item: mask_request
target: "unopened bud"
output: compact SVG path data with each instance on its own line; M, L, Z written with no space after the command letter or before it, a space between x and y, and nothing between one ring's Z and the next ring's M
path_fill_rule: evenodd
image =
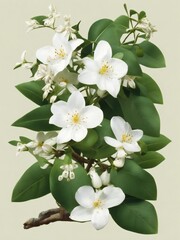
M103 172L100 177L101 177L101 180L103 185L106 186L110 183L110 175L107 171L107 170Z
M90 175L93 187L97 189L100 188L101 188L102 184L102 182L100 177L97 173L93 167L90 171Z

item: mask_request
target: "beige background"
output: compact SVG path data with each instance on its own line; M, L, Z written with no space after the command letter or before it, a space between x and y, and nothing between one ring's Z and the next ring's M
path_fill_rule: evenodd
M170 138L173 142L161 152L166 156L167 160L158 167L150 171L156 179L158 187L158 200L155 204L159 217L159 234L154 236L141 235L128 232L120 228L112 221L102 231L97 231L92 228L91 224L57 223L51 225L30 230L23 230L22 224L27 218L35 216L41 211L56 206L54 200L49 196L36 200L23 203L10 203L11 192L16 182L20 176L33 161L28 154L23 154L19 157L15 157L15 148L11 147L7 142L12 139L16 139L20 134L34 138L35 134L27 130L10 127L10 124L25 113L31 110L35 105L26 99L19 93L16 90L14 86L19 83L28 80L29 73L24 70L12 71L14 65L19 59L20 54L24 49L28 49L28 56L33 58L36 49L51 42L51 35L49 31L35 31L27 34L24 22L34 15L47 13L50 0L0 0L0 20L1 26L0 49L0 63L1 115L0 121L1 131L1 136L0 140L1 146L0 171L0 239L4 240L19 239L25 240L40 239L47 240L51 239L56 240L61 239L65 240L72 239L84 240L93 239L106 240L116 238L127 240L160 240L179 239L180 235L180 218L179 220L180 200L179 173L180 172L179 145L179 116L180 112L179 103L179 91L180 87L179 70L179 58L180 54L179 49L180 36L179 31L180 18L179 14L180 4L179 0L163 1L165 0L125 0L87 0L52 0L51 2L56 5L58 9L62 14L69 13L73 16L74 24L82 19L81 31L85 35L91 23L100 18L106 17L112 19L124 13L122 4L126 2L130 8L147 11L150 20L157 27L158 31L153 37L152 41L159 46L166 56L167 65L167 69L145 69L145 71L153 76L157 81L164 95L164 105L157 108L159 109L162 125L162 132Z

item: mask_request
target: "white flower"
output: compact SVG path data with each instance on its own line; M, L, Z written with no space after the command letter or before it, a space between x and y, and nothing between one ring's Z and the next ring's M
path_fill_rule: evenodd
M111 185L112 186L105 187L104 189L94 192L94 189L90 186L83 186L79 188L75 195L75 200L81 205L74 208L71 213L70 216L71 219L80 222L91 221L93 226L98 230L103 228L108 223L109 217L109 208L116 206L120 204L124 201L125 197L125 195L121 189L117 187L115 187Z
M104 91L105 90L114 97L118 97L117 96L120 90L121 80L122 76L123 77L127 74L128 68L127 64L123 61L119 59L113 58L112 57L112 51L111 47L108 42L102 40L98 43L94 53L94 61L90 58L86 57L84 60L85 68L80 74L78 79L79 81L80 82L88 85L92 85L96 84L100 90Z
M76 39L77 38L75 34L76 30L71 27L71 16L65 15L64 18L64 24L63 26L61 25L56 28L56 32L63 33L63 35L69 38L69 37L73 39Z
M145 34L147 38L150 38L153 33L157 31L155 28L156 27L152 25L149 20L145 17L146 18L142 18L138 26L138 28L140 28Z
M43 96L43 100L46 99L49 94L53 91L55 86L51 83L47 83L42 89L44 91Z
M78 39L68 41L68 39L61 34L60 33L56 33L53 38L53 46L46 46L41 48L37 50L36 55L37 59L39 59L42 63L50 65L49 66L55 75L56 74L61 71L63 71L70 62L72 55L73 51L80 45L84 42L82 41L84 40Z
M63 180L63 178L67 179L67 181L73 180L75 177L74 169L78 168L78 165L76 163L72 163L70 164L66 164L61 166L60 169L64 170L63 171L61 175L59 175L58 180L61 181Z
M39 132L37 135L36 140L32 141L25 145L29 148L32 148L33 150L33 154L38 155L44 152L49 154L53 150L53 146L57 143L56 139L57 133L55 132L49 132L46 134L42 133L44 132Z
M52 82L52 80L54 76L54 75L52 71L49 67L49 66L44 64L40 64L38 67L38 69L34 76L35 81L36 80L43 79L45 82L46 83Z
M95 106L89 105L91 106L85 106L85 101L82 95L79 91L74 91L70 96L67 102L61 101L55 102L57 103L52 104L51 111L53 114L49 121L50 124L53 124L61 128L62 128L59 133L57 139L58 143L64 143L70 141L71 139L77 142L81 141L82 140L86 137L88 131L86 130L89 129L99 126L103 119L103 113L101 109Z
M20 142L17 143L16 156L20 155L18 154L22 152L24 151L27 151L28 149L26 145Z
M137 142L141 139L143 135L143 131L138 129L139 130L132 130L132 129L129 123L127 122L122 118L118 116L112 118L110 124L113 132L116 138L117 139L115 139L111 137L105 137L104 139L107 144L116 148L117 151L119 151L120 158L121 158L125 157L125 153L130 153L139 152L141 149Z
M28 27L27 32L29 32L39 27L40 25L35 19L31 19L31 20L26 21L26 23Z
M21 62L16 63L15 68L17 68L21 66L27 69L29 69L33 67L33 63L32 62L28 62L26 59L26 56L27 52L28 51L24 50L21 55Z
M60 17L60 16L59 12L58 14L55 7L51 4L49 7L50 13L48 16L48 18L44 20L44 24L45 26L54 27L54 26L56 19Z
M135 76L127 75L124 77L123 77L122 81L123 80L122 84L124 87L128 87L129 85L129 87L134 89L136 86L135 81L134 81L136 77Z

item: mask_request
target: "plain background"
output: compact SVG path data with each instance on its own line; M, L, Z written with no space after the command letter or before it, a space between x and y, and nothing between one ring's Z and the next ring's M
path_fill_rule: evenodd
M79 239L77 240L92 239L105 240L118 238L125 240L160 240L179 239L180 235L179 229L180 223L179 215L180 211L180 198L179 175L180 169L179 150L180 146L179 139L180 130L179 125L180 108L179 107L179 91L180 87L179 70L179 58L180 54L179 49L180 36L179 32L180 16L179 14L180 4L179 0L163 1L165 0L123 0L88 0L53 0L0 0L1 11L0 18L1 27L0 48L0 101L1 105L0 110L1 113L0 122L1 129L0 134L1 153L0 164L0 239L7 240L16 239L29 240L36 239L50 240L48 239L58 240ZM158 188L158 199L155 203L159 218L159 233L156 235L142 235L129 232L120 228L112 221L103 230L99 231L94 230L91 224L60 223L60 222L30 230L24 230L22 226L23 222L29 218L37 216L40 211L55 207L57 206L51 196L47 196L43 198L23 203L11 203L11 193L14 186L17 181L22 174L34 161L28 154L24 153L17 157L15 155L15 149L6 142L12 139L17 139L20 134L29 137L35 137L35 133L24 129L10 127L11 123L35 107L35 105L23 97L15 88L16 85L29 79L29 72L22 69L13 72L14 64L18 61L23 50L28 49L28 58L33 59L36 49L50 43L52 36L50 31L42 30L26 33L25 21L34 16L48 13L48 7L50 3L54 4L62 15L67 14L72 14L73 24L82 19L81 29L81 33L86 36L89 26L98 19L103 18L110 18L114 19L124 13L123 6L124 1L127 3L129 8L146 11L151 22L155 25L158 30L154 35L152 40L162 51L166 58L167 68L163 69L145 69L145 71L156 79L164 95L164 106L157 106L161 119L161 132L169 137L173 141L161 152L166 156L166 160L161 165L154 169L150 170L156 180Z

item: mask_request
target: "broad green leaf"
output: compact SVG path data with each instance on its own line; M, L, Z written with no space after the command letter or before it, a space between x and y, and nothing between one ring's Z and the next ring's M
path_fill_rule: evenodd
M154 103L163 104L163 99L161 91L159 87L155 81L149 76L147 74L143 73L143 76L140 78L136 78L135 82L140 90L140 95L150 98Z
M20 202L27 201L29 200L38 198L50 193L49 182L49 176L51 168L52 167L48 167L48 168L43 170L43 169L40 168L38 163L35 163L29 168L25 172L17 183L13 191L12 197L12 201L15 202Z
M77 206L78 205L75 199L75 194L78 189L82 186L87 185L91 185L90 177L87 174L87 173L83 167L79 164L78 165L78 169L77 167L74 171L75 175L75 179L71 180L64 179L61 181L58 180L59 175L61 175L63 170L59 168L64 164L64 160L57 159L52 169L50 176L50 186L51 192L53 196L56 200L59 203L69 212L71 212L73 208Z
M155 151L159 150L163 148L171 142L172 141L165 136L163 135L158 136L160 137L155 137L144 135L141 140L146 144L148 150L151 151Z
M149 136L159 137L160 131L160 121L158 113L155 107L150 99L146 98L147 97L132 95L132 93L129 97L125 98L119 96L119 99L125 120L129 122L133 129L142 129L145 135L151 135Z
M13 146L17 146L17 145L19 141L15 140L12 140L8 142L9 144Z
M136 56L134 56L134 53L130 50L129 50L126 48L122 46L120 47L112 46L113 52L114 55L121 54L123 54L123 56L122 60L126 62L128 66L128 74L131 75L136 76L140 76L142 75L142 71L140 66L137 60Z
M89 30L88 37L89 40L97 43L101 40L104 40L108 42L112 46L119 46L120 44L120 40L121 36L125 33L126 29L127 28L119 23L121 22L124 24L126 24L124 19L117 19L114 21L113 21L109 19L101 19L92 24L92 25Z
M127 230L138 233L145 234L156 234L158 231L158 222L156 210L152 204L146 201L144 201L133 199L135 200L126 200L120 205L116 207L110 209L110 213L115 222L121 227Z
M141 199L155 200L157 196L157 191L155 182L152 176L133 161L131 160L126 160L125 164L123 168L118 170L114 169L111 170L111 183L115 186L122 188L125 194Z
M20 84L15 87L26 97L32 101L39 105L43 105L49 103L45 100L43 100L43 92L42 88L44 87L44 81L40 80L36 81L32 81Z
M136 55L138 60L140 64L146 66L146 67L155 68L160 68L165 67L165 60L163 55L159 48L152 43L148 41L143 41L143 42L133 47L133 50ZM135 53L140 49L141 49L143 53L142 56L139 56Z
M12 126L21 127L36 131L49 131L58 130L59 128L51 124L49 124L49 120L52 115L51 111L50 110L51 105L44 105L42 106L37 108L28 113L21 118L16 121L12 124Z
M165 158L160 153L152 151L151 151L147 152L148 153L142 155L138 154L133 154L133 156L132 157L135 162L143 168L152 168L158 165L163 161L164 161Z
M44 20L48 18L49 17L45 16L41 15L42 16L36 16L31 18L32 20L36 20L40 25L44 25Z
M116 20L115 18L114 22L118 27L123 29L124 27L124 31L127 31L125 30L129 28L129 17L124 15L121 15L123 16L119 16Z

